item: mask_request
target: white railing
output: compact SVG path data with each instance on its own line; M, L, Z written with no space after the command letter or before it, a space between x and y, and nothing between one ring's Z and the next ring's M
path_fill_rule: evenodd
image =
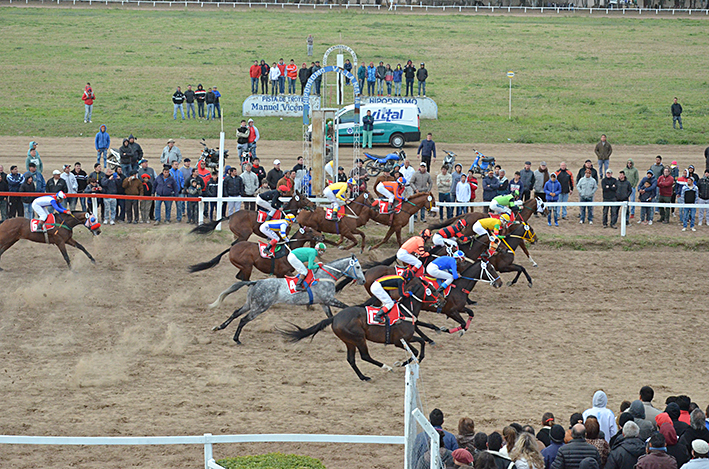
M199 436L155 436L133 437L83 437L37 436L0 435L0 445L8 444L21 445L78 445L85 446L124 445L128 446L143 445L204 445L204 469L224 469L213 459L213 445L231 443L333 443L403 445L405 449L404 469L413 469L414 465L410 457L414 440L416 436L416 425L413 413L420 412L420 402L417 385L420 364L404 341L404 346L413 359L406 367L405 384L405 419L403 436L369 435L305 434L255 434L233 435L214 435L209 433Z
M353 9L385 11L435 11L456 13L471 12L493 13L497 12L552 13L571 13L578 12L591 15L595 12L607 15L613 13L618 14L635 13L639 16L650 14L670 14L675 15L679 13L709 15L709 8L644 8L638 7L626 8L622 6L586 7L541 6L537 7L529 6L462 5L444 4L425 5L420 2L418 4L402 5L395 4L389 5L345 3L340 4L328 3L319 4L311 3L280 2L276 1L270 2L247 1L230 2L190 0L65 0L62 3L80 4L84 3L93 4L134 4L138 6L142 4L150 6L164 5L180 7L195 6L202 8L206 5L211 5L217 8L225 7L248 6L248 8L269 8L314 9L324 9L328 10L339 9L346 10ZM60 4L60 0L39 0L43 3ZM10 0L9 3L21 3L23 0ZM24 0L25 4L29 4L30 0Z

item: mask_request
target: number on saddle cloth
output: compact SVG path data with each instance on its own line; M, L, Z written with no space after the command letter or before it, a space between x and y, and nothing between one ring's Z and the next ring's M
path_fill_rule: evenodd
M272 253L270 244L259 241L259 253L262 258L269 259L273 258L274 259L279 259L287 255L288 251L281 245L275 245L275 255Z
M45 232L55 227L55 219L54 215L50 213L47 217L46 221L44 222L43 229L39 229L39 225L40 221L39 219L31 219L30 224L30 228L31 232Z
M326 208L325 211L325 217L327 220L334 221L338 221L342 219L345 215L345 208L346 207L342 206L336 211L331 208Z
M280 209L275 212L273 216L269 218L268 216L268 212L267 211L260 208L259 207L257 214L257 221L258 223L262 223L269 220L274 220L281 219L282 215L282 213Z

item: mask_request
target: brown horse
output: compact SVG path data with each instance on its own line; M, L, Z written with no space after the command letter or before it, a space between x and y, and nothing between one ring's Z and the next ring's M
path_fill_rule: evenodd
M380 214L377 206L371 209L370 219L382 224L390 227L383 240L379 243L369 249L376 249L389 240L392 234L396 233L397 243L402 246L401 230L404 226L408 225L410 217L424 208L431 212L435 207L435 199L431 192L420 192L413 195L407 200L404 201L400 212L393 215L389 214Z
M244 241L248 240L252 233L262 238L266 238L259 230L261 223L257 222L258 211L246 210L239 210L239 211L227 217L223 217L219 220L205 223L194 228L190 233L203 234L212 233L218 224L229 219L229 228L234 234L235 240L240 241ZM282 208L283 213L289 213L296 214L300 208L312 209L315 205L308 200L306 196L297 191L286 204Z
M460 278L453 282L454 286L447 297L443 307L437 307L438 299L433 293L426 293L422 298L424 310L444 314L458 323L460 327L443 331L452 333L461 330L466 331L474 314L467 306L467 300L468 296L478 282L487 282L495 288L502 287L502 282L492 263L486 264L477 261L471 265L468 265L460 274ZM392 262L394 257L384 260L381 264L368 269L365 273L365 289L371 297L370 288L373 282L385 275L396 275L395 266L384 265ZM438 255L445 255L445 249L435 249L427 259L431 259ZM340 291L348 283L346 279L336 284L336 291ZM468 313L469 321L463 319L462 313ZM392 299L396 300L396 291Z
M318 207L311 211L301 211L297 217L297 222L302 226L308 226L323 233L332 233L340 235L340 240L336 243L325 241L331 244L340 245L346 238L353 243L343 249L348 249L357 246L358 242L354 235L359 235L362 239L362 246L361 250L363 251L366 237L365 233L357 228L367 223L370 215L369 205L371 198L367 192L361 192L357 198L349 202L345 208L346 215L339 221L325 219L325 211L322 207Z
M355 363L355 352L359 349L361 359L387 371L392 371L391 367L375 360L369 355L367 341L379 343L386 343L386 328L382 325L368 325L367 320L367 314L365 306L352 306L342 310L333 317L324 320L306 329L301 328L296 325L294 330L280 331L290 342L297 342L307 337L312 337L332 323L333 333L344 342L347 348L347 361L361 380L367 381L371 379L362 374ZM390 333L389 342L403 349L402 339L406 342L421 362L425 357L425 342L422 338L414 336L415 330L415 321L421 309L421 301L425 288L419 279L414 279L405 286L408 295L399 302L399 307L409 315L408 319L400 320L390 327ZM416 342L422 345L420 354L410 343ZM411 359L401 363L394 364L401 367L407 364Z
M479 220L490 216L480 212L472 212L442 221L428 226L430 230L435 231L455 223L461 219L465 219L467 224L466 228L462 232L463 236L475 237L476 235L473 231L473 225ZM521 219L524 224L536 213L546 213L546 209L541 199L529 199L523 204L523 208L514 216L517 220ZM534 267L537 267L537 263L532 259L523 238L518 244Z
M72 246L82 251L94 264L96 259L79 243L73 239L73 227L83 224L95 235L101 234L100 225L93 225L89 219L91 215L84 212L73 212L69 214L55 213L55 227L47 232L30 232L30 220L23 218L16 218L0 221L0 256L20 239L26 239L33 242L56 245L62 254L67 264L71 268L70 260L66 250L66 245Z
M209 269L217 265L223 256L228 252L230 261L239 271L235 277L240 280L249 280L254 267L260 271L281 278L292 273L294 269L286 258L291 249L302 247L309 242L313 247L316 242L325 240L323 236L318 232L309 227L303 227L298 230L290 241L290 248L283 246L276 254L277 258L264 258L259 254L259 243L243 241L233 243L230 248L226 249L210 261L196 264L189 267L188 271L192 273Z

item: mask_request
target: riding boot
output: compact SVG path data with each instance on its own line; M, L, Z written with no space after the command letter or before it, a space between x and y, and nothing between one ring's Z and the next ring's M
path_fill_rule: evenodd
M45 231L44 224L45 222L41 220L39 220L37 226L37 231Z
M276 244L277 246L278 241L272 239L270 242L270 251L273 256L275 256Z
M374 317L375 322L383 322L383 319L385 315L389 312L388 308L386 306L382 306L379 311L378 311Z
M299 279L297 283L296 284L296 291L306 291L305 280L305 276L299 275Z

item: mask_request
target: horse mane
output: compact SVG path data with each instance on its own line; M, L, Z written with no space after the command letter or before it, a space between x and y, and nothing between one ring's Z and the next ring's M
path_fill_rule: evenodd
M431 230L437 230L443 228L452 224L456 222L467 215L468 214L464 214L453 218L447 219L441 222L430 225L427 227Z

